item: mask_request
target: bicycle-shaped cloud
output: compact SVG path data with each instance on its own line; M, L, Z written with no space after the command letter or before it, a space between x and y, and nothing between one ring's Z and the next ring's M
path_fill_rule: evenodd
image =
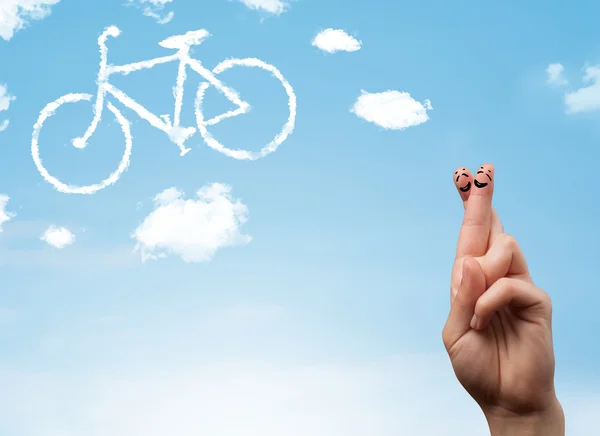
M116 182L129 165L132 148L132 140L129 122L111 102L105 100L108 94L146 120L154 127L164 132L179 147L181 157L191 150L184 145L186 140L196 133L196 127L181 127L180 118L183 101L184 84L186 79L186 67L190 68L206 80L199 85L195 102L195 113L198 130L208 146L226 155L237 159L256 160L272 152L290 135L294 128L296 113L296 97L292 88L277 68L256 58L236 59L229 59L220 63L211 71L204 67L201 62L189 56L190 47L201 43L210 34L205 30L192 31L182 35L172 36L159 43L161 47L178 50L175 54L150 60L118 66L109 65L107 61L107 50L106 42L109 36L116 37L121 33L115 25L106 29L98 39L101 57L100 69L97 80L98 90L93 108L94 118L82 137L76 138L72 141L72 145L83 150L99 124L105 104L108 109L115 117L120 125L125 137L125 151L116 170L100 183L84 186L67 185L51 175L44 167L40 158L38 144L39 134L44 122L63 104L91 100L93 96L89 94L67 94L50 103L42 110L33 130L32 143L32 157L43 178L58 190L65 193L91 194ZM269 71L280 81L285 89L289 100L289 119L273 140L257 152L227 148L217 141L208 130L208 127L228 118L247 113L251 106L241 99L237 92L220 81L215 75L235 66L256 67ZM172 123L168 115L155 115L128 96L122 91L109 83L109 77L113 74L128 74L135 71L152 68L156 65L179 61L178 73L174 93L175 99L174 118ZM207 89L211 84L238 108L207 120L202 113L203 98Z

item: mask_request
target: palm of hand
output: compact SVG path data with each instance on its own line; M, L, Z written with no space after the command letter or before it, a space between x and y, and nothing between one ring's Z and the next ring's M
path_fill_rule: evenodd
M547 406L547 399L551 397L548 387L553 386L554 364L552 348L552 339L549 333L548 320L541 318L532 321L519 319L509 308L504 308L493 315L487 328L481 331L471 329L462 336L448 352L457 378L470 395L485 409L498 409L516 414L542 410Z

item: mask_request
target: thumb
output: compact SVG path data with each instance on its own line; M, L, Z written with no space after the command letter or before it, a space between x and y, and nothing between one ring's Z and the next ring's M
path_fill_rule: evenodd
M485 292L486 286L486 281L485 276L478 261L473 258L469 257L464 260L462 268L462 279L457 293L451 305L450 313L443 331L442 336L445 347L449 351L460 338L471 329L470 324L475 310L475 306L480 296Z

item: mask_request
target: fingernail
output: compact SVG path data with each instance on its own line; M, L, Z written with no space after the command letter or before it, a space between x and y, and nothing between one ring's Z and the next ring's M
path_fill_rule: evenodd
M473 183L475 187L480 188L484 188L492 184L494 176L494 166L491 164L485 164L477 169Z
M478 320L477 315L473 315L473 316L470 323L470 327L473 329L477 329L478 327Z

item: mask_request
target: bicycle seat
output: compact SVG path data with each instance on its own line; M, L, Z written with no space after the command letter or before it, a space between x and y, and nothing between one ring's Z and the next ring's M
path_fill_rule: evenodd
M158 43L161 46L165 48L176 49L180 49L194 45L199 45L206 37L210 36L209 32L203 29L195 31L190 31L182 35L178 35L172 36Z

